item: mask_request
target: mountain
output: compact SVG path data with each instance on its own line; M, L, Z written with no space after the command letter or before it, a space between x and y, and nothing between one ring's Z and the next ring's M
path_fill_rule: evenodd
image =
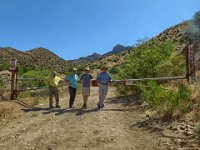
M74 65L83 64L84 64L92 62L102 58L103 56L97 53L92 53L94 54L85 57L81 57L77 59L71 60L70 60L67 62Z
M61 73L63 73L66 71L66 67L68 64L65 60L61 58L47 49L45 48L37 48L24 52L22 52L13 48L9 47L5 48L0 48L0 54L1 52L0 59L0 64L10 60L13 58L17 59L18 64L20 64L28 68L29 69L48 69L55 70Z
M103 58L107 57L111 55L120 53L127 50L131 48L130 46L126 47L122 45L118 44L115 46L114 46L112 50L102 55L97 53L92 53L94 54L85 57L81 57L77 59L67 61L71 64L77 65L81 64L79 65L84 64L91 63L97 60L99 60Z
M106 57L104 56L109 56L114 54L118 54L119 53L127 50L131 48L130 46L126 47L122 45L118 44L117 45L113 47L112 51L109 52L104 54L103 56Z

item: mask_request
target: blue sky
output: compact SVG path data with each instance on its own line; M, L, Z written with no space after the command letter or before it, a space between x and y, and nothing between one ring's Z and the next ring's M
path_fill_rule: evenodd
M75 59L80 57L89 55L95 52L102 54L111 50L117 44L128 46L134 45L138 39L146 37L152 38L164 30L185 20L191 19L193 17L194 13L200 10L200 0L0 0L0 47L12 47L24 51L39 47L45 47L66 60Z

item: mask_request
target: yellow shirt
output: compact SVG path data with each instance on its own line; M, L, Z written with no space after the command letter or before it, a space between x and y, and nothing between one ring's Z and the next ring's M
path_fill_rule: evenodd
M56 76L55 77L54 79L51 75L51 77L48 77L46 80L46 81L48 84L49 85L55 87L57 87L59 83L62 79L60 77Z

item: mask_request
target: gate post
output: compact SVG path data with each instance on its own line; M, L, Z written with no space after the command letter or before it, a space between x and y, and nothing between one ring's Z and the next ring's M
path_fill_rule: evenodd
M189 61L189 47L188 45L185 49L185 53L186 63L186 75L187 81L189 84L190 78L189 80L190 76L190 72Z
M10 66L11 76L11 87L10 100L13 100L15 97L15 84L16 70L17 60L16 59L12 59L10 62Z

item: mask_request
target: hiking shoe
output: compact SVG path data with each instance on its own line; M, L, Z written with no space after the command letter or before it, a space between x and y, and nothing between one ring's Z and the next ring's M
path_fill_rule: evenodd
M82 107L82 109L87 109L87 105L85 103Z
M102 103L101 108L104 108L104 104L103 105Z
M49 106L50 110L51 109L55 107L52 105Z
M99 110L101 108L100 104L97 104Z
M73 106L69 106L69 108L76 108Z
M101 104L97 104L98 108L99 109L104 107L104 104L99 105Z
M61 108L61 106L60 105L56 105L56 108Z

